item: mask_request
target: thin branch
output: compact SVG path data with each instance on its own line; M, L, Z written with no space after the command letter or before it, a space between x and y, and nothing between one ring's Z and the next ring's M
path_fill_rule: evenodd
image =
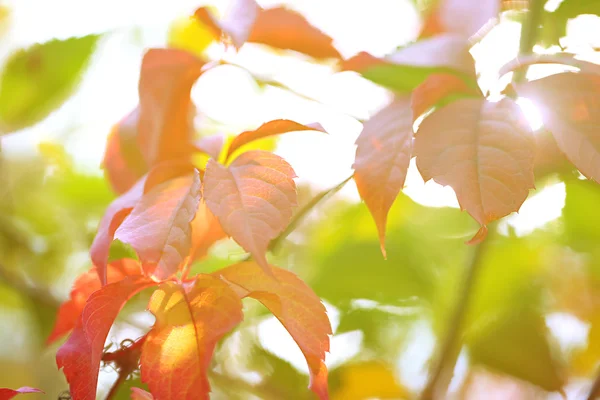
M471 299L480 268L481 262L485 249L491 238L489 237L473 248L472 255L470 260L466 268L464 280L460 288L459 296L453 313L450 318L448 325L448 330L441 345L437 359L426 386L421 395L421 400L427 400L434 399L437 392L446 392L453 371L461 349L461 334L463 327L465 318Z
M119 374L117 379L113 384L108 394L107 395L106 400L113 400L116 396L120 387L125 381L126 380L129 373L124 373L124 371L119 371Z
M539 28L543 18L544 7L546 0L530 0L530 5L527 17L522 26L521 33L519 51L520 54L528 54L532 53L534 45L535 45ZM516 72L513 78L514 81L518 82L523 80L526 76L527 70L525 69Z
M585 61L576 59L574 55L569 53L559 53L557 54L546 54L542 55L534 54L530 54L520 55L503 66L499 71L499 75L502 76L510 72L514 72L533 65L540 64L559 64L576 68L584 72L600 74L600 65Z

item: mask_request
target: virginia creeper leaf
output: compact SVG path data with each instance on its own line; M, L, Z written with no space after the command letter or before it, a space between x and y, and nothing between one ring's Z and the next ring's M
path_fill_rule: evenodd
M311 376L310 387L322 400L328 399L327 369L324 363L325 353L329 351L329 337L332 333L331 326L324 306L317 295L301 280L294 274L286 270L271 266L271 270L277 280L269 279L269 275L256 263L251 261L237 264L213 273L231 284L241 297L251 297L257 299L267 307L284 326L298 345L307 360Z
M320 124L316 123L305 125L289 120L279 119L281 120L274 120L263 124L255 130L242 132L234 138L229 147L227 154L227 159L238 149L242 146L255 140L284 133L298 131L308 131L313 130L325 132L324 128Z
M359 192L373 216L378 229L382 253L386 256L385 247L385 233L388 212L399 192L403 187L412 153L413 141L412 117L409 97L396 98L390 105L389 105L370 118L364 125L361 133L356 142L357 146L355 161L353 167L355 171L354 178Z
M431 36L439 34L448 33L460 34L468 38L478 33L481 29L499 16L500 10L500 0L439 0L426 18L420 36L423 37Z
M0 389L0 400L9 400L20 394L35 393L44 393L44 392L38 389L25 386L17 389L1 388Z
M160 280L166 279L173 275L187 258L189 254L191 243L191 230L190 223L194 218L200 198L200 176L196 170L193 175L173 179L160 184L144 195L135 206L116 231L114 237L132 246L138 255L145 273L155 279Z
M517 85L516 89L519 95L530 99L538 106L545 126L553 135L559 148L579 170L586 177L600 183L600 136L597 129L600 124L600 75L580 73L561 73L537 80Z
M171 49L150 49L143 58L139 85L140 111L138 129L138 142L141 151L148 165L155 165L163 161L189 157L193 151L192 136L193 132L192 121L194 109L190 99L190 93L192 86L201 74L204 62L190 53L181 50Z
M204 179L204 198L209 209L218 219L224 231L250 253L267 272L270 268L265 257L269 242L284 230L292 215L292 207L297 205L295 182L292 180L296 176L291 166L280 157L268 152L258 150L243 153L226 168L211 159L208 163Z
M513 100L506 98L497 103L474 99L461 99L437 110L422 122L416 135L415 150L418 168L425 181L433 179L439 184L451 186L456 193L461 208L466 210L482 227L472 243L483 240L488 223L518 210L528 195L529 189L534 187L533 164L535 152L535 142L529 126L520 109Z
M48 41L17 52L10 56L3 70L0 80L0 133L7 133L24 128L40 121L65 101L76 86L94 50L99 37L98 35L89 35L82 37Z
M131 390L132 391L131 396L131 400L154 400L154 398L151 393L148 392L142 389L136 387L132 387Z
M74 283L70 295L70 299L63 303L59 309L56 321L53 330L45 342L49 345L59 338L73 329L90 295L101 288L101 285L96 267L92 267L91 269L80 275ZM110 263L107 267L107 283L114 283L128 276L140 275L142 271L139 264L136 260L128 259L123 259Z
M115 232L144 194L148 192L156 186L161 184L166 181L181 176L194 170L193 166L184 161L170 161L161 164L153 168L148 174L143 177L130 189L111 203L107 209L99 225L98 231L90 248L90 254L92 261L97 268L102 284L106 284L106 265L109 253L110 245L114 238Z
M155 325L148 334L142 351L141 362L142 381L148 384L150 390L156 398L167 400L185 400L208 399L210 390L207 373L216 343L243 319L241 302L238 296L229 286L218 279L209 275L199 275L195 280L181 285L174 282L163 283L154 293L149 304L149 309L156 317Z
M227 235L223 230L218 220L208 208L205 202L201 201L199 205L194 219L191 224L192 234L192 242L190 254L191 254L190 259L193 261L203 258L206 254L209 248L217 241L227 237Z
M413 119L416 119L427 111L432 107L443 101L453 100L460 96L482 97L481 92L477 89L466 84L464 80L455 75L447 73L436 73L431 75L413 91L411 99L411 106L413 113Z
M76 400L95 400L99 368L106 337L117 315L127 300L140 291L156 284L143 276L130 276L118 281L107 285L92 294L89 298L78 321L76 326L69 338L58 351L56 358L58 368L62 368L69 384L72 397Z

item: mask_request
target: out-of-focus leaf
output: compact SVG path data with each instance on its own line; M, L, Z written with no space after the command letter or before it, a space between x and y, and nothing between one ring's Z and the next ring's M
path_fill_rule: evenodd
M409 93L424 81L430 74L443 72L456 74L465 80L474 87L475 71L474 62L469 50L467 41L459 35L446 34L418 41L399 50L393 54L380 59L374 57L367 53L360 53L342 63L342 70L358 72L364 77L380 85L400 93Z
M56 320L53 331L46 340L46 344L51 344L75 327L79 318L90 295L101 288L98 272L94 266L90 270L80 275L74 283L70 295L70 299L61 305ZM113 283L122 279L127 276L141 275L141 269L139 263L134 260L123 259L112 263L107 266L107 283Z
M535 134L536 145L536 149L534 161L534 174L537 180L548 175L558 173L569 173L575 169L558 147L556 141L550 132L544 130Z
M559 45L560 43L559 39L567 35L566 31L568 20L583 14L595 15L600 16L600 3L594 0L564 0L559 5L557 9L553 12L544 11L542 19L544 23L540 25L540 31L539 36L542 43L546 46Z
M38 389L30 387L20 387L22 388L14 389L4 388L0 388L0 400L9 400L20 394L35 393L44 393L44 392Z
M324 306L311 288L294 274L286 270L270 266L276 281L258 264L254 262L243 262L215 272L214 275L219 277L231 284L241 297L252 297L264 304L279 320L288 331L299 347L306 359L311 374L310 387L321 400L326 400L328 396L327 376L328 372L324 362L325 353L329 351L329 337L332 333L331 326Z
M154 398L151 393L148 392L142 389L136 387L132 387L131 390L131 400L153 400Z
M600 75L581 73L562 73L517 85L516 90L519 95L530 99L539 107L545 127L553 134L558 146L583 175L595 181L600 183L600 137L597 133L597 128L600 123Z
M227 35L235 47L239 49L248 39L256 20L257 16L262 10L255 0L234 0L229 3L229 7L223 18L219 21L215 20L210 11L205 6L196 11L195 16L201 23L209 28L215 34L219 37L223 35Z
M7 62L0 78L0 133L6 133L21 129L40 121L62 104L74 89L92 54L99 36L95 35L89 35L84 37L61 40L53 40L45 43L37 44L27 49L21 50L12 55Z
M292 209L297 203L296 197L295 174L291 166L279 156L263 151L251 151L241 154L227 168L210 159L205 174L203 192L205 201L209 209L219 220L224 231L255 257L259 264L268 272L269 268L265 255L270 241L285 229L292 215Z
M204 153L214 159L218 160L222 150L224 143L224 137L221 135L212 135L210 136L206 136L201 138L195 143L195 147L197 151Z
M198 18L190 16L186 16L177 19L171 24L168 35L168 47L185 50L200 56L215 40L219 39L219 35L216 35L213 29L205 24Z
M354 178L359 192L373 216L378 229L381 250L385 259L385 233L388 213L399 192L403 187L413 148L413 138L412 117L409 97L396 98L392 103L374 115L363 125L363 129L356 142L357 146L355 161L353 167L355 171Z
M422 122L417 133L415 143L415 153L419 170L425 181L433 179L439 184L451 186L456 193L460 205L481 225L481 229L469 243L475 243L484 239L487 231L486 224L518 210L527 197L530 189L534 187L533 165L535 142L528 124L519 106L510 99L506 98L497 103L476 99L461 99L437 110Z
M196 170L193 175L173 179L160 184L142 196L129 214L123 221L115 232L114 237L132 246L138 255L145 274L159 280L165 280L177 272L189 255L191 244L191 224L197 210L201 195L199 174Z
M426 37L446 33L460 34L468 38L476 34L485 26L494 22L499 15L501 2L497 0L438 0L436 5L431 9L429 14L426 18L422 27L420 37Z
M230 158L233 153L241 147L251 142L262 138L279 135L284 133L298 131L312 131L310 130L326 132L320 124L311 124L303 125L290 120L281 120L274 120L263 124L255 130L243 132L236 136L230 144L227 152L226 159Z
M71 395L76 399L95 399L99 368L105 341L109 331L118 313L126 302L135 294L144 289L156 284L141 276L131 276L124 279L105 286L91 295L86 304L75 328L66 343L61 346L57 353L56 359L58 367L62 368L70 387Z
M479 400L484 398L487 400L524 400L539 399L547 397L547 393L532 385L505 375L493 373L482 368L473 368L469 373L460 391L459 398L462 400Z
M386 399L397 399L408 398L410 392L403 388L394 375L390 367L378 362L365 362L346 365L335 371L338 376L339 374L340 386L331 396L332 400L362 400L371 398Z
M207 275L199 275L194 281L180 285L174 282L163 283L154 293L149 304L149 310L156 316L156 323L148 335L143 347L141 361L142 380L147 383L152 393L159 399L172 400L184 400L209 399L210 388L207 374L215 345L221 338L242 320L242 304L236 293L226 284L217 278Z
M579 376L586 377L592 376L597 370L600 358L600 312L598 312L592 316L589 321L591 326L588 334L586 347L575 352L571 361L574 373Z

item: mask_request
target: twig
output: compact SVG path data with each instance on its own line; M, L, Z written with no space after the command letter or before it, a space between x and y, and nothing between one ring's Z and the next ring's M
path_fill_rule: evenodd
M532 53L536 40L540 24L541 24L546 0L530 0L530 5L527 18L523 23L521 33L519 51L520 54L528 54ZM516 82L522 81L526 77L527 69L516 71L513 80Z
M575 58L573 54L567 53L559 53L557 54L545 54L541 55L535 54L530 54L520 55L503 66L499 71L499 75L502 76L508 73L537 64L559 64L573 67L585 72L600 74L600 65L581 60Z
M449 320L448 331L440 348L438 357L429 378L427 385L421 395L421 400L427 400L434 399L436 392L446 391L448 385L461 348L461 334L465 317L480 268L481 260L487 245L492 237L490 237L474 247L471 258L467 266L465 273L464 281L460 288L459 296L453 313Z
M107 395L106 400L113 400L116 396L121 385L126 380L129 373L123 373L126 372L121 370L119 373L117 380L114 382L110 390Z

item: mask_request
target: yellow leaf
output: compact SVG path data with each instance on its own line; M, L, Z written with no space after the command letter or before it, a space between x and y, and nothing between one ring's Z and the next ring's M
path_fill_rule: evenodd
M168 35L168 46L174 48L185 50L197 55L202 54L218 37L215 36L214 31L210 29L203 24L196 18L192 16L185 16L177 19L171 23Z

